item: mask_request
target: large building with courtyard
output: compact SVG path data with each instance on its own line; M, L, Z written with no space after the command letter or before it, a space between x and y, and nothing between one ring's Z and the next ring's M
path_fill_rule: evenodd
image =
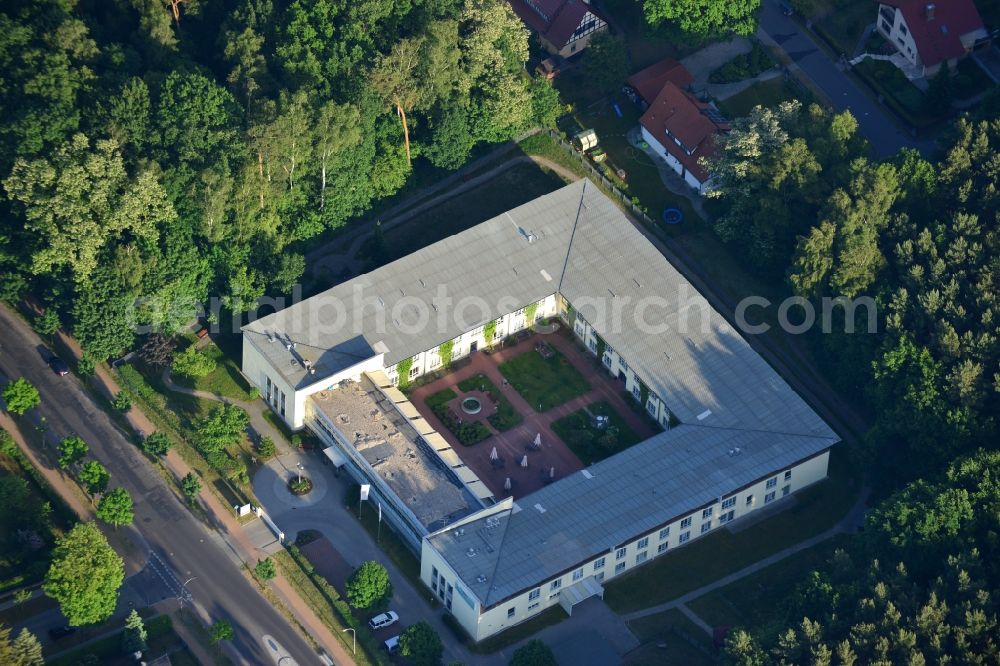
M575 604L603 593L603 584L702 536L777 503L826 476L829 451L839 438L598 187L583 179L243 327L243 370L272 408L293 429L307 428L324 442L329 459L370 489L369 498L420 559L422 580L476 641L482 640L558 604L571 613Z

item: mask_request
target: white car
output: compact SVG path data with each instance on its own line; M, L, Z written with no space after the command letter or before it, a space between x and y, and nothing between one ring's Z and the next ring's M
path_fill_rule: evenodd
M369 626L373 631L378 630L391 625L397 622L399 618L398 614L391 610L373 617L369 622Z

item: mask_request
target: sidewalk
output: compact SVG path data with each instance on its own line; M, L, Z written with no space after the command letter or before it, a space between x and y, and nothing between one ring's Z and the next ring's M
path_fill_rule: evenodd
M320 644L338 663L349 664L355 662L338 638L333 635L305 602L301 599L288 581L280 574L270 582L270 588L307 633L307 638ZM245 563L251 566L258 561L258 553L235 518L230 508L222 505L213 493L203 492L199 499L209 518L212 528L217 531L227 546ZM106 365L101 364L96 367L90 386L109 400L121 390ZM186 476L191 470L176 450L172 450L161 459L164 466L177 480ZM157 429L150 419L134 405L126 415L128 423L134 430L152 434ZM60 342L73 353L76 360L82 358L82 350L75 340L61 330L58 334ZM64 483L60 478L60 488Z

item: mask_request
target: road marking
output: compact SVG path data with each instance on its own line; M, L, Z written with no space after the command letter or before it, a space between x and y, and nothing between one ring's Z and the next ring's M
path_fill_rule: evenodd
M296 661L292 657L271 635L263 635L262 641L272 659L277 666L298 666Z

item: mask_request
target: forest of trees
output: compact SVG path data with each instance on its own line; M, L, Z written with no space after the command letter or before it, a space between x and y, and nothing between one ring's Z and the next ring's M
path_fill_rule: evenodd
M91 360L103 360L131 346L136 322L171 334L212 294L221 295L228 310L244 311L265 291L286 293L306 268L299 243L340 225L401 188L418 160L447 170L461 166L477 143L503 141L539 123L552 123L560 107L558 95L549 83L525 74L529 35L504 0L247 0L154 2L150 0L11 0L0 11L0 272L5 276L0 297L12 301L29 291L80 339Z
M855 333L845 333L842 309L832 333L813 335L818 357L845 395L855 395L869 410L875 426L849 453L856 469L870 478L877 499L864 534L809 578L785 604L800 621L778 635L761 627L735 630L729 637L725 660L735 664L985 664L999 661L996 589L1000 589L1000 458L997 452L997 416L1000 405L1000 229L998 192L1000 124L995 118L962 118L941 140L941 152L931 160L910 149L885 162L872 162L852 116L787 102L776 109L759 109L734 124L714 165L722 213L714 225L720 238L742 249L746 267L771 283L784 281L790 291L816 302L825 297L871 296L877 304L877 334L867 334L866 309L856 309Z

